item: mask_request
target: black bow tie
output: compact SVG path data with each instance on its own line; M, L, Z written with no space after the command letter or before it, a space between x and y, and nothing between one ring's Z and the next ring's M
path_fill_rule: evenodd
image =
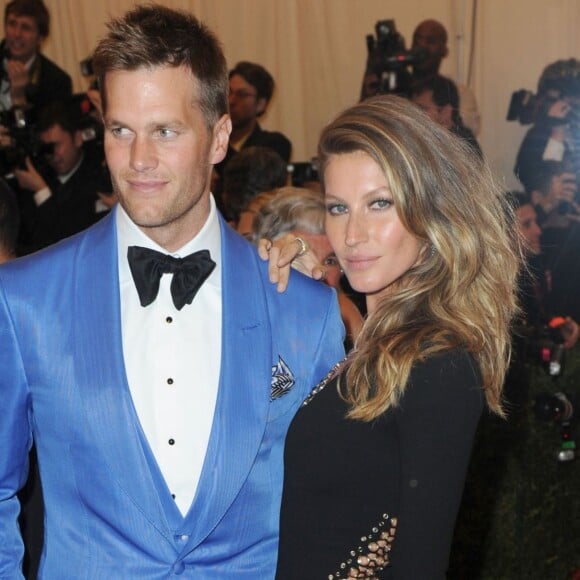
M145 307L152 303L158 295L161 276L165 273L173 273L173 278L171 282L171 292L174 305L180 311L185 304L190 304L201 286L211 273L217 264L211 259L209 250L201 250L183 258L177 258L146 248L131 245L128 249L128 258L131 271L139 296L141 305Z

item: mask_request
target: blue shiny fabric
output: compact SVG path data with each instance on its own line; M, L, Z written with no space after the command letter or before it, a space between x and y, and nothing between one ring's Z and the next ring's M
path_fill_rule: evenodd
M88 230L32 256L17 260L0 268L0 578L21 578L22 545L16 523L19 507L15 495L27 476L27 452L35 439L46 507L45 544L39 578L69 579L137 578L141 580L173 577L220 580L266 579L275 577L284 439L290 420L308 392L342 356L343 327L334 293L321 284L294 274L288 291L280 295L268 281L266 265L258 258L253 248L222 222L223 296L223 343L219 392L209 445L196 497L186 517L182 516L173 501L141 429L128 388L122 351L115 222L114 213ZM293 373L296 385L283 397L270 401L272 369L281 356Z

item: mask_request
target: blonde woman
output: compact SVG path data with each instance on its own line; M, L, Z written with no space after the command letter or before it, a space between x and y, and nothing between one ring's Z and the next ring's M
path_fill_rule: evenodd
M294 418L286 442L278 580L302 578L367 578L424 580L445 578L451 538L475 430L484 406L502 416L501 391L510 353L510 323L516 310L516 278L521 260L511 214L487 166L463 142L435 124L410 102L391 95L370 99L343 112L321 133L319 156L326 207L326 231L339 262L354 289L365 294L369 315L349 357L316 388ZM291 241L279 246L266 241L261 251L270 250L272 281L279 281L278 268L297 253L297 244Z

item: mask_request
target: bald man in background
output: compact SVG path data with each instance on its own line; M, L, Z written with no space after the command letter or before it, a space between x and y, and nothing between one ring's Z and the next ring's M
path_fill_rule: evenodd
M421 22L414 30L412 44L412 50L423 49L424 53L424 58L418 60L413 64L411 82L411 86L424 83L431 78L438 76L442 61L448 54L448 35L444 26L439 21L428 19ZM471 89L464 85L456 84L459 92L459 112L464 124L477 136L480 129L480 118L475 97ZM363 82L362 99L378 94L380 84L375 72L366 72Z

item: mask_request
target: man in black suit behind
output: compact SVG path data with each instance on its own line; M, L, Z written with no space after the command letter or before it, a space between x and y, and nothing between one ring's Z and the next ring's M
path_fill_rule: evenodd
M268 71L260 65L252 62L243 61L237 63L233 69L229 71L229 105L232 124L232 131L227 153L225 159L215 167L218 174L222 177L224 168L232 157L243 148L255 146L265 147L274 150L287 164L290 159L292 148L290 140L280 132L263 130L257 119L262 116L266 110L274 91L274 80Z
M100 203L99 194L111 192L110 181L104 165L102 150L95 147L86 148L78 123L79 117L65 104L54 103L44 109L37 126L40 143L47 149L38 160L26 159L26 169L16 169L14 173L21 189L20 200L23 221L24 249L26 253L37 250L83 230L96 222L107 212L108 207Z
M49 33L49 13L42 0L12 0L6 4L4 19L5 37L0 46L2 76L0 94L0 107L5 110L15 107L31 107L40 108L52 102L66 100L72 96L72 82L70 76L50 60L40 53L41 44Z

